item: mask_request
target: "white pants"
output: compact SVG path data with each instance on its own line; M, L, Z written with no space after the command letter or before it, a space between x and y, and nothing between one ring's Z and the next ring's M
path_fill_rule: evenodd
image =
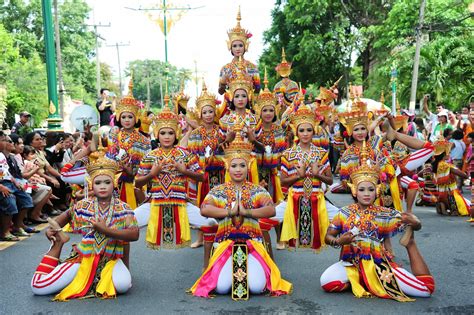
M188 217L190 225L198 227L207 226L212 226L217 224L217 221L213 218L207 218L201 215L200 208L188 202L186 205ZM147 226L150 215L151 203L144 203L134 210L134 213L138 223L139 227Z
M409 159L405 166L406 170L413 171L422 166L426 161L432 157L434 153L434 149L431 149L423 148L409 154Z
M431 295L430 291L426 285L412 274L403 268L402 267L392 268L393 272L394 270L395 277L399 285L402 292L409 296L416 297L430 297ZM341 261L340 261L327 268L321 276L320 280L321 286L325 285L332 282L337 281L344 283L349 283L349 280L344 265L348 266L351 264Z
M35 273L31 282L31 286L32 290L35 295L48 295L56 293L60 291L70 284L76 275L79 269L80 263L75 263L65 262L55 267L55 269L48 274L41 274ZM120 258L117 260L112 272L112 278L113 284L117 293L126 293L131 287L131 274Z
M266 279L265 272L263 268L257 259L250 253L248 256L248 281L249 289L252 294L261 294L265 290L266 286ZM216 293L221 294L227 294L231 291L232 285L232 256L230 256L227 261L224 265L219 275L216 290L215 288Z

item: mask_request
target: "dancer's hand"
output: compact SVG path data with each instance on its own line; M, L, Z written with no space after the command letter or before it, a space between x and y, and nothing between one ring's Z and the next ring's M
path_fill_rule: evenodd
M173 166L178 172L183 173L186 171L186 167L185 163L181 160L179 161L174 161Z
M232 130L230 131L228 131L226 137L225 141L226 143L230 143L234 140L236 136L236 132Z
M235 202L235 203L234 207L230 210L230 213L231 217L235 217L235 216L239 215L239 203Z
M259 184L259 186L264 187L262 188L266 188L268 187L268 183L263 179L262 179Z
M45 234L48 240L52 241L56 241L57 239L56 234L57 236L58 231L50 227L45 230Z
M254 143L256 140L255 130L252 128L248 127L246 131L247 136L250 143Z
M313 176L314 176L318 175L321 168L321 167L318 162L319 161L314 161L316 162L312 163L311 168Z
M93 219L90 220L93 229L100 233L105 234L105 233L107 230L108 229L106 224L105 219L101 218L97 218L99 219L96 221Z
M338 245L345 245L349 244L353 242L356 235L354 235L349 231L348 231L338 238Z
M304 161L299 161L297 165L296 166L297 173L299 178L301 178L305 177L306 173L306 167L305 163L302 162Z
M150 174L154 177L155 177L162 171L163 167L163 165L161 161L155 161L155 162L152 167L150 171Z

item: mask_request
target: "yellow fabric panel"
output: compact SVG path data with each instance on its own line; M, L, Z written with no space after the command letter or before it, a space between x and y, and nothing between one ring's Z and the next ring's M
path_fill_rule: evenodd
M80 266L76 275L71 283L63 289L60 293L55 296L54 301L66 301L68 298L81 292L85 289L92 272L93 263L96 255L92 255L88 257L83 257L81 261Z
M290 188L288 194L287 205L285 211L282 228L280 240L283 242L288 241L292 239L296 239L297 235L296 224L294 214L294 207L293 194L294 196L293 188Z
M354 266L345 266L345 268L348 278L350 282L353 294L358 298L369 297L371 296L371 294L365 290L365 289L360 283L360 278L358 269Z
M463 197L460 194L458 190L456 190L453 192L456 203L458 209L459 215L464 216L470 215L469 214L469 209L468 209Z
M96 291L102 298L112 298L116 296L116 291L113 282L112 273L113 275L113 270L118 260L114 259L107 262L103 269L101 273L100 279L97 286Z
M135 196L134 185L135 184L126 182L122 184L125 186L126 197L127 203L130 207L133 210L137 208L136 200Z

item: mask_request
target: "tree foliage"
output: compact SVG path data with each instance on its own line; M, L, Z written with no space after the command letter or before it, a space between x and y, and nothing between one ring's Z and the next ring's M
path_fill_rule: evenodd
M186 82L191 79L191 73L189 69L179 68L158 60L136 60L130 62L128 69L126 71L130 74L133 70L133 93L135 98L143 101L147 100L147 83L149 80L150 90L150 108L156 107L161 108L161 99L162 97L161 90L165 95L167 78L168 78L168 90L170 95L179 91L180 85L182 80Z
M271 84L278 80L274 68L281 60L281 47L285 48L288 60L293 62L293 71L292 78L306 86L313 92L321 85L328 85L343 74L344 78L340 85L344 87L348 81L364 84L364 95L378 100L381 89L388 90L390 83L390 69L395 65L398 70L398 95L402 104L408 104L414 56L415 31L418 23L420 1L404 0L371 0L367 1L351 0L277 0L272 13L272 25L264 34L266 48L260 60L260 67L266 66L271 76ZM469 0L427 0L423 33L426 40L421 49L420 70L417 98L421 98L424 93L432 94L433 98L453 108L458 107L472 96L473 86L472 80L474 55L472 33L473 21L468 11Z

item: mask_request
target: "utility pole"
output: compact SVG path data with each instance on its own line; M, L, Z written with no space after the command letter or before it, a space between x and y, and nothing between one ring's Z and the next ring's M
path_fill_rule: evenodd
M58 100L57 87L56 66L54 40L53 24L51 0L41 0L43 20L44 38L45 45L46 65L48 92L48 110L49 114L48 119L48 131L57 131L62 129L61 124L62 120L58 113Z
M391 73L392 91L392 115L396 116L395 115L397 114L396 105L396 101L397 95L396 97L397 83L397 70L395 66L392 69Z
M59 17L58 8L58 0L53 0L54 12L54 23L55 35L56 51L57 71L59 90L59 112L61 117L64 117L64 95L65 89L63 80L62 69L62 59L60 41Z
M106 25L100 23L98 24L86 25L94 28L95 41L96 61L96 86L97 96L100 97L101 81L100 67L99 48L99 44L98 40L99 38L103 40L106 40L101 36L99 35L98 31L98 27L111 27L110 23Z
M112 45L105 45L108 47L116 47L118 62L118 68L119 82L119 86L120 92L119 90L120 98L122 95L123 88L122 85L122 75L120 57L120 51L119 47L130 46L130 43L126 43L126 44L117 42L116 44Z
M426 0L421 0L420 8L419 13L419 21L415 31L416 33L416 43L414 60L412 76L411 88L410 92L409 111L413 113L415 112L416 101L417 83L418 79L419 63L421 46L421 42L422 30L424 18L424 13L426 4Z
M196 100L199 96L198 87L198 77L197 62L198 61L194 60L195 70L194 68L195 72L195 76L196 92Z

